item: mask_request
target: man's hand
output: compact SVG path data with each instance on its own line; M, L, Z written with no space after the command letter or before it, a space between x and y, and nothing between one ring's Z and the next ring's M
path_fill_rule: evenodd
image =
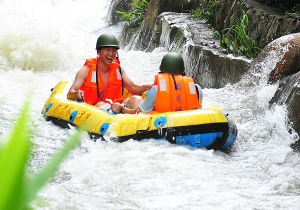
M144 90L147 91L152 88L153 84L146 84L142 86L146 89Z
M122 113L122 108L125 106L123 104L116 102L112 104L111 107L112 112L114 112L116 114Z

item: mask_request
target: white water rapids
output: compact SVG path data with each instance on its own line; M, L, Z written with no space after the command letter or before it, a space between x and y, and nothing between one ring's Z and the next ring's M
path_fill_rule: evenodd
M277 90L277 85L265 85L269 67L276 64L276 57L270 57L259 75L250 74L237 84L229 84L221 89L204 89L204 102L219 105L235 118L238 129L238 137L231 152L227 154L217 151L176 146L164 141L144 140L139 142L132 140L122 143L96 141L90 141L87 135L82 140L81 146L73 151L71 155L64 161L54 179L39 193L39 198L31 204L34 209L72 209L76 210L97 209L252 209L300 209L300 157L288 146L295 140L295 134L289 132L285 124L286 110L282 105L269 108L268 102ZM107 32L119 35L120 27L107 27L105 20L110 1L106 0L97 1L71 0L0 0L0 121L0 140L4 137L13 126L26 97L32 95L31 119L30 126L35 131L32 140L35 144L34 154L30 163L31 172L36 172L59 149L74 130L63 129L45 121L40 112L53 87L61 80L73 80L77 71L81 68L86 58L95 57L95 44L99 34ZM150 53L131 51L124 51L120 49L121 64L132 79L138 83L153 82L153 77L158 71L160 60L166 52L162 49L156 49Z

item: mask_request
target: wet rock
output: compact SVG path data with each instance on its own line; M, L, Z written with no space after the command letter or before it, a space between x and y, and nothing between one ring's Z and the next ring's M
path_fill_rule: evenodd
M204 20L196 20L192 18L190 14L175 13L171 12L165 12L158 16L153 27L153 36L151 36L151 30L145 29L135 31L132 27L125 27L126 33L122 33L122 44L126 39L128 44L122 47L129 49L151 51L158 47L162 47L169 51L178 52L183 56L185 62L187 75L193 77L198 84L200 84L204 88L219 88L224 86L229 83L235 83L239 81L244 73L248 70L251 60L241 57L234 57L234 56L222 53L219 44L219 40L213 37L213 30L209 24L205 24ZM129 37L133 37L131 33L136 33L135 37L129 41Z
M251 65L254 70L254 67L258 73L260 68L264 68L259 65L270 62L268 60L273 60L273 64L268 66L268 83L273 83L287 76L297 73L300 69L300 33L296 33L298 34L293 34L284 36L277 39L273 41L264 48L261 52L253 61Z
M167 11L178 12L182 12L183 10L187 12L191 9L194 2L189 0L172 0L174 1L166 0L150 0L144 19L142 23L136 23L124 24L121 34L119 38L120 42L122 43L124 48L129 49L139 50L143 50L148 46L143 43L148 43L151 37L155 36L156 31L154 29L155 22L157 17L162 13ZM109 11L107 15L107 19L110 24L115 25L121 20L121 15L117 14L116 11L117 10L128 12L132 9L128 4L132 1L129 0L124 1L122 0L112 0ZM132 42L136 43L138 44L132 44Z
M127 12L130 11L131 8L130 5L131 0L113 0L110 5L106 19L107 22L111 25L116 25L120 22L123 21L120 14L117 13L117 11L123 11Z
M252 62L250 68L256 68L257 73L260 68L260 63L266 63L269 59L277 61L270 70L268 81L270 83L279 82L279 86L274 96L270 102L270 106L277 104L282 105L286 105L287 109L287 125L296 132L300 135L300 68L300 33L286 35L277 39L273 41L265 47L258 57ZM293 148L300 151L300 143L299 141L292 145Z
M271 71L269 78L269 83L273 83L282 78L291 75L300 71L300 33L296 33L296 34L287 35L280 38L272 42L266 47L266 51L281 51L283 52L283 56L281 60L277 63L275 68Z
M241 58L242 57L237 58L231 55L227 55L221 54L217 51L208 48L204 46L194 45L190 45L186 47L185 46L184 57L187 71L189 76L193 77L197 83L201 85L204 88L219 88L223 87L230 82L232 84L238 82L244 74L248 70L250 62L249 60Z
M298 75L297 80L294 84L290 95L289 96L286 103L287 105L288 114L288 118L289 122L294 130L296 131L299 136L300 134L300 105L299 107L300 101L300 75ZM292 145L293 148L299 151L300 151L300 139L293 144Z
M295 74L284 78L280 81L280 83L279 87L274 96L270 102L271 106L275 105L273 104L286 105L287 107L287 122L290 127L300 135L300 105L299 107L300 101L300 72L299 72ZM299 140L292 144L292 148L296 150L300 151L300 142Z
M270 42L282 36L289 34L300 32L300 18L292 18L284 16L284 11L263 4L253 0L247 0L243 1L237 0L221 0L216 2L215 12L212 21L212 27L219 32L236 24L236 19L243 17L243 10L247 14L250 26L249 32L249 36L255 40L260 48L264 48ZM174 1L164 0L151 0L145 15L145 19L141 25L133 27L133 30L140 30L144 32L140 33L134 34L135 40L144 40L148 42L150 38L154 36L156 32L154 29L155 22L157 17L164 12L190 13L192 9L200 8L207 11L210 5L208 0L195 0L191 1L187 0L178 0ZM115 12L116 10L125 11L130 11L132 7L128 6L129 0L112 0L112 2L107 17L108 22L114 25L121 21L121 16ZM132 28L132 25L128 25L123 34ZM123 41L128 41L133 39L128 37ZM125 46L129 44L129 42L124 42ZM146 34L146 37L141 36Z

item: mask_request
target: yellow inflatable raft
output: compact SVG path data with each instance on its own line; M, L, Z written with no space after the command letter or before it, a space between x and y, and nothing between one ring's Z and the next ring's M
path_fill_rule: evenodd
M173 144L184 145L188 145L199 148L204 146L208 149L227 149L231 147L236 139L237 135L237 128L234 121L218 107L204 108L195 110L172 112L149 114L115 114L111 113L106 110L100 110L96 107L82 102L78 102L67 99L67 93L71 84L68 80L59 83L53 88L50 96L43 107L42 112L46 120L50 120L55 124L65 128L70 128L70 126L83 127L89 132L91 138L95 139L100 138L104 139L109 138L121 142L131 139L139 140L153 138L159 140L167 140Z

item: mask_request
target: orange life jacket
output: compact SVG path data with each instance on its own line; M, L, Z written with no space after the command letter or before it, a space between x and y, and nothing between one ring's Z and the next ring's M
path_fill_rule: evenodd
M156 101L154 107L154 111L161 112L190 110L194 109L201 108L201 106L198 99L197 92L193 78L185 76L179 75L174 75L174 80L171 74L161 73L155 76L154 85L158 86L157 92L157 96Z
M105 102L108 99L112 100L113 102L118 101L118 102L123 101L122 92L122 78L121 71L119 63L115 58L113 62L110 66L110 69L108 81L108 84L106 88L102 80L99 67L98 68L98 85L99 95L101 97L98 97L96 80L96 70L97 58L93 58L91 59L87 59L84 65L84 66L87 65L90 69L87 77L83 85L80 89L85 92L84 93L84 98L85 102L89 104L94 105L99 101L101 100ZM105 88L104 96L100 95L104 90Z

